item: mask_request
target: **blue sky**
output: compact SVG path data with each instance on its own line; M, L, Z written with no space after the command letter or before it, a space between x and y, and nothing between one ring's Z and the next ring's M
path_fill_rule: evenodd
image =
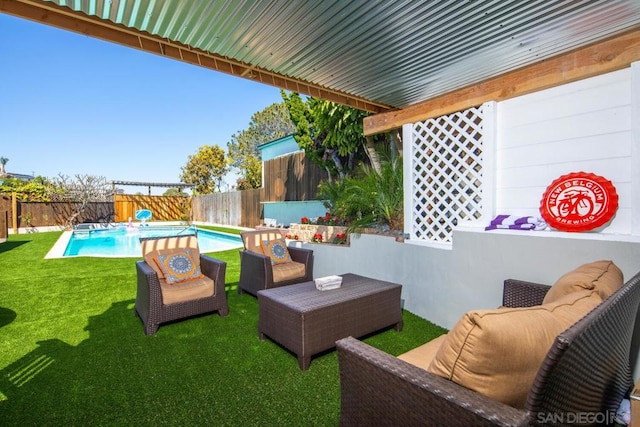
M224 149L232 134L247 128L253 114L274 103L282 101L279 89L232 76L7 15L0 14L0 67L2 74L0 81L0 157L8 157L7 172L41 175L52 179L60 174L72 176L77 174L103 176L108 180L164 182L179 182L180 169L201 145L218 145ZM127 187L127 192L146 191L146 187L142 189ZM228 176L227 184L235 184L235 176ZM166 189L157 188L151 194L162 194Z

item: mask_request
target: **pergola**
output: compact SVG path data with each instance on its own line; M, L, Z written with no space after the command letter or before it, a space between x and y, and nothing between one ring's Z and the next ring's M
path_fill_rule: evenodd
M148 195L151 196L151 187L172 188L184 189L185 188L192 188L196 185L191 184L179 183L160 183L146 182L124 181L118 181L114 180L112 183L113 190L115 194L116 185L135 186L146 186L148 189Z
M498 101L627 67L640 59L640 3L636 0L560 0L538 1L504 0L462 1L457 0L429 1L368 0L278 1L235 0L231 1L134 0L0 0L0 12L6 13L288 90L345 104L375 113L364 120L364 134L369 135L397 128L407 123L454 112L491 100Z

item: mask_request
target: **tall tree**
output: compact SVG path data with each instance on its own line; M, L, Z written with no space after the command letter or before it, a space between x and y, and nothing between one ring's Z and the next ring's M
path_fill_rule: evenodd
M291 119L296 127L295 137L298 144L304 150L311 160L327 171L329 180L335 177L342 178L349 176L359 163L366 159L372 150L373 140L368 142L363 133L363 119L368 116L367 112L331 102L311 97L304 102L298 93L287 94L281 90L282 96L289 110ZM377 170L377 158L370 156L370 161Z
M258 188L262 186L261 177L262 173L261 156L257 146L294 133L295 129L285 103L274 103L263 110L254 114L251 119L248 128L233 134L228 144L228 153L231 166L238 172L237 189L243 189Z
M77 173L74 178L61 174L56 178L54 178L50 199L54 201L75 202L69 205L69 211L65 213L67 225L70 228L77 223L79 218L86 210L90 202L103 202L110 201L113 191L112 187L105 177L101 176L83 175Z
M257 157L247 157L244 163L243 168L244 172L243 176L239 177L236 182L236 189L241 190L260 188L262 185L262 161Z
M6 171L5 166L9 159L5 157L0 157L0 176L2 176L6 175Z
M183 188L168 188L163 194L163 196L177 196L184 197L188 195L181 189Z
M196 185L194 189L197 193L204 194L208 194L213 193L216 189L220 192L222 181L229 170L224 150L217 145L201 146L195 155L190 155L186 165L181 168L182 172L180 178L183 182Z

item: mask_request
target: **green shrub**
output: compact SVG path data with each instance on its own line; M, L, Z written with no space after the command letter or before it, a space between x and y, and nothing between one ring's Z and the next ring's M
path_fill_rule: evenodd
M334 216L339 218L347 224L350 232L360 233L366 227L387 225L393 231L403 231L403 174L401 160L398 159L394 161L388 160L382 162L379 171L369 166L363 166L357 176L333 182L325 182L320 185L318 194L320 198L326 200L325 205Z

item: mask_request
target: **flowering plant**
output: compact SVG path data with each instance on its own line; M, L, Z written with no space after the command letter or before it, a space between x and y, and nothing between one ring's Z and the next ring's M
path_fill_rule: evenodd
M318 217L316 221L318 225L336 225L338 222L338 218L333 216L330 212L326 212L324 216Z
M346 234L344 233L339 233L334 237L333 242L335 244L346 244L347 239L346 238Z
M318 233L315 233L311 239L311 242L320 243L322 243L323 239L323 238L322 234Z
M288 234L284 237L287 239L299 240L299 238L297 234L292 236L291 234Z
M301 223L304 224L309 224L309 219L305 216L301 218Z

